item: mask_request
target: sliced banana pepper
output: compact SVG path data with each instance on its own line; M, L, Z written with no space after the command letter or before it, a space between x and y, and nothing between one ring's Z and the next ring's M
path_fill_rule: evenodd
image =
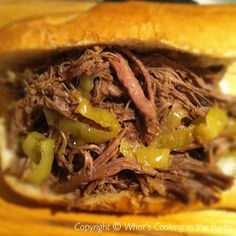
M90 99L91 98L91 94L90 93L94 86L94 82L95 78L92 76L84 75L84 74L80 76L79 89L83 97L88 98L86 99Z
M136 159L138 163L139 163L143 166L149 168L164 169L168 168L170 151L168 148L159 148L151 146L147 147L144 146L140 144L132 142L123 138L121 141L119 150L124 156L128 158L132 158Z
M48 109L44 110L48 125L53 125L59 129L70 134L75 136L80 139L88 143L93 143L98 144L106 142L114 138L120 132L121 128L119 123L113 114L106 110L101 108L96 108L92 106L88 99L84 98L78 90L74 95L80 102L75 112L82 115L82 116L91 120L101 126L101 128L96 128L86 123L79 121L73 121L61 116L54 112Z
M23 150L26 155L31 159L30 168L27 172L25 177L27 181L35 185L39 185L43 183L48 177L50 174L54 157L54 150L55 142L53 139L47 138L45 136L41 134L36 132L32 132L27 136L23 143Z
M197 124L194 133L195 137L200 137L203 141L207 142L217 137L223 130L226 126L228 122L228 117L226 111L217 107L214 107L210 108L204 120L204 121L199 124Z

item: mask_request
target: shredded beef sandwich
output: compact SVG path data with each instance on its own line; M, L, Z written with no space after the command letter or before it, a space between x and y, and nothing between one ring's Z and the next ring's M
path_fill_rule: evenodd
M76 206L83 209L110 210L129 212L153 212L151 199L162 199L169 203L176 202L183 207L198 202L203 207L216 205L221 200L223 191L230 191L234 183L234 173L221 168L222 159L233 154L236 149L236 97L222 93L220 82L228 67L219 60L210 65L203 65L189 59L190 54L167 48L156 48L148 50L141 50L117 43L111 44L93 44L58 54L43 63L26 67L20 72L13 72L15 80L13 82L3 76L2 84L15 95L14 103L9 107L7 127L7 149L14 150L16 157L4 171L6 175L13 176L29 188L28 191L37 195L33 188L38 189L57 203L62 195L67 205ZM109 196L123 196L122 200L115 200L107 207L100 202L109 200ZM130 201L130 207L111 207L123 201ZM99 202L98 197L108 199ZM132 198L136 199L137 210ZM91 207L86 207L91 203Z

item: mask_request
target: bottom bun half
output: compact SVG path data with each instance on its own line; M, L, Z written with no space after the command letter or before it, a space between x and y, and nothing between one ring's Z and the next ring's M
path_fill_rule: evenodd
M73 209L77 209L85 211L98 211L120 213L152 214L167 214L179 212L198 210L209 208L212 209L225 209L236 210L236 206L235 202L236 196L236 184L229 190L223 193L219 202L208 207L199 202L193 202L188 205L176 200L171 200L161 197L145 197L142 195L133 194L128 191L123 191L119 193L112 193L92 195L75 199L71 194L66 194L60 195L49 192L37 187L19 181L16 177L8 175L4 175L4 180L11 189L22 196L39 203L43 205L58 206L67 206Z

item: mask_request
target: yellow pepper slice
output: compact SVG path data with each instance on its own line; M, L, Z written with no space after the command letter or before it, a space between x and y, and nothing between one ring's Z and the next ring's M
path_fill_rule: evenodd
M42 134L35 132L31 132L26 138L23 143L23 150L28 157L31 158L31 167L28 171L26 176L26 180L31 183L35 185L39 185L43 183L48 177L50 174L52 166L54 155L54 150L55 142L53 139L47 138L43 135Z
M170 111L169 113L166 117L161 123L162 132L164 133L171 132L176 128L180 126L181 125L181 121L185 116L186 118L186 112L182 109L177 107L173 107Z
M78 106L75 111L77 113L95 122L104 128L108 128L108 131L100 130L96 128L92 127L87 124L77 121L76 120L77 125L64 119L62 119L59 125L62 129L66 129L70 126L73 126L74 131L70 129L71 134L78 136L83 140L87 142L102 143L110 140L116 136L120 132L121 128L119 123L114 115L110 112L104 109L100 108L93 107L89 100L83 97L79 91L75 91L74 95L80 102Z
M32 132L27 136L23 142L22 147L25 154L33 160L31 161L37 162L35 163L39 162L40 158L40 153L38 151L38 143L46 137L42 134L37 132Z
M89 101L88 99L82 98L80 101L80 103L76 109L75 113L81 114L81 115L94 121L98 124L105 128L109 128L113 130L120 130L120 126L119 123L115 117L112 113L104 109L100 108L93 107Z
M98 144L106 142L114 138L120 132L121 128L119 123L113 115L109 112L103 109L99 119L98 113L94 112L94 117L90 112L93 112L93 108L90 107L93 106L89 103L87 103L87 99L82 98L81 104L83 104L83 109L87 110L89 113L86 113L86 110L81 113L87 116L84 116L91 119L105 128L108 128L108 130L104 130L92 127L89 124L78 121L73 121L61 116L54 112L48 109L44 110L46 118L48 125L53 125L59 129L72 135L88 143L93 143ZM99 112L100 109L96 111ZM88 104L88 107L85 105ZM94 108L97 109L99 108Z
M173 106L169 113L166 117L161 123L162 132L163 133L158 136L157 137L151 145L152 147L167 148L171 150L174 150L182 147L189 144L193 141L194 137L193 136L193 129L194 129L193 125L192 125L188 127L183 126L181 122L183 118L187 116L186 111L179 107Z
M90 99L91 97L90 91L93 89L94 85L94 79L96 79L92 76L89 76L84 74L80 76L79 89L83 97Z
M146 167L156 168L161 169L167 169L169 164L169 160L170 150L166 148L161 149L148 147L142 147L144 146L137 148L136 153L136 158L139 163Z
M201 123L197 125L196 126L194 133L196 137L199 137L206 142L216 137L222 132L228 121L228 117L226 112L223 110L217 107L214 107L210 108L205 119L204 123Z
M124 138L121 141L119 150L124 156L128 158L132 158L136 159L138 163L145 167L165 169L168 168L169 160L170 150L166 148L159 148L151 146L147 147L144 146L138 143L134 143Z
M135 157L135 153L137 149L140 145L139 143L135 143L128 140L124 138L123 138L120 143L120 146L119 151L126 157L136 158Z
M98 144L106 142L112 139L119 133L119 129L109 131L105 131L97 129L85 123L78 121L72 121L62 117L59 120L59 122L58 129L73 135L79 138L88 143L93 143Z
M191 125L188 127L182 127L169 133L167 133L160 135L157 139L157 146L163 148L167 148L171 150L174 150L180 148L189 144L194 141L193 130L194 132L194 127L195 126Z
M96 128L89 125L89 124L78 121L73 121L61 116L54 112L48 109L44 109L45 116L47 121L48 125L53 125L59 129L70 134L75 136L80 139L88 143L93 143L98 144L106 142L114 138L121 131L121 127L115 116L107 110L101 108L97 108L93 107L89 100L82 96L80 91L76 90L72 95L80 102L75 112L95 122L101 126L101 129ZM90 86L84 85L87 89ZM109 130L103 130L102 128L105 128ZM83 82L83 80L79 82Z

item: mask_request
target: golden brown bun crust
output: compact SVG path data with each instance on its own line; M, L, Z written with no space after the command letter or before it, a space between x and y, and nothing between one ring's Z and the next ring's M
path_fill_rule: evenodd
M35 201L41 204L51 205L58 206L69 206L73 208L88 211L101 211L108 212L146 214L166 214L180 212L197 210L210 208L213 209L227 209L236 210L235 200L236 198L236 185L230 190L223 193L220 201L216 204L209 207L205 206L199 202L188 204L184 204L179 201L169 200L165 198L161 197L146 197L139 195L134 195L127 191L123 191L118 194L110 193L79 198L77 200L73 200L73 196L69 194L65 195L56 195L50 192L44 192L40 189L31 185L28 185L19 181L19 180L14 177L9 175L5 175L4 179L7 184L11 188L17 193L25 197Z
M36 19L30 19L14 23L0 31L0 52L24 49L50 49L60 47L78 46L92 44L115 44L138 48L167 47L175 48L187 51L191 53L209 54L214 56L225 57L236 57L236 35L235 31L236 27L236 5L219 5L205 6L186 4L187 5L131 2L126 3L102 3L81 14L74 13L60 14L53 16L40 17Z
M36 16L43 16L51 14L59 13L72 12L82 12L89 9L90 8L95 5L95 2L79 2L68 0L69 1L53 0L32 0L11 0L7 0L5 1L1 1L0 8L0 27L1 27L14 21L28 17Z

